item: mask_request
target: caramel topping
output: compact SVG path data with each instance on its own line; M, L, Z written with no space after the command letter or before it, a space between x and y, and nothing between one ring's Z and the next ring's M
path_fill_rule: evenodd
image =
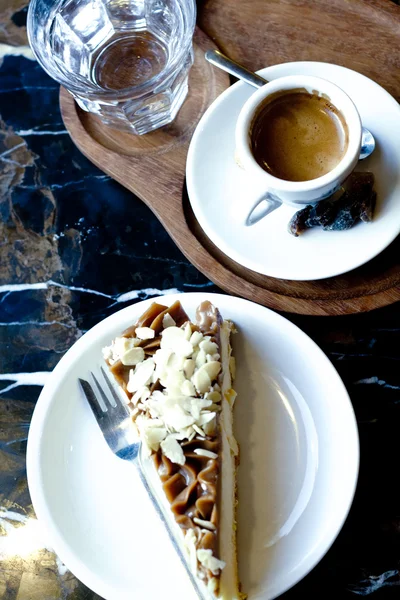
M218 530L219 526L217 502L218 479L220 470L219 459L220 440L217 427L212 435L203 436L197 435L192 439L178 442L186 459L183 465L172 462L160 449L151 455L176 521L185 533L189 528L196 533L196 550L211 550L214 556L218 556ZM149 327L155 331L156 337L152 339L141 340L138 346L144 349L145 359L153 356L160 347L163 320L166 314L170 315L178 328L190 321L179 301L168 307L153 303L137 322L123 333L124 337L135 337L135 332L138 327ZM215 349L220 346L219 329L222 319L217 309L208 302L203 302L199 307L196 314L197 325L190 323L191 332L199 331L203 336L210 336ZM127 391L130 368L118 360L113 364L109 363L110 369L119 384L131 400L133 394ZM205 582L215 576L199 562L198 571L203 573ZM149 387L151 392L164 389L158 380Z

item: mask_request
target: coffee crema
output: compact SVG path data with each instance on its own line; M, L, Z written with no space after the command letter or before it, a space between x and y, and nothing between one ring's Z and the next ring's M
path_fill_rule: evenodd
M250 134L252 152L257 163L267 172L280 179L297 182L313 180L326 174L336 167L346 153L349 137L347 124L341 112L325 97L302 90L288 90L269 97L260 105L252 124Z

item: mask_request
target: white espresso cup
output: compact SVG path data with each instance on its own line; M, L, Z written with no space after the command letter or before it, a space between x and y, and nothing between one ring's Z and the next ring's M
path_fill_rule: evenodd
M333 194L341 185L354 169L359 159L362 139L362 128L360 116L353 102L345 92L335 84L319 77L300 75L280 77L266 84L255 92L246 102L242 108L237 121L235 134L236 150L236 158L248 175L255 188L263 191L248 198L248 211L245 220L245 225L253 225L283 204L293 205L299 209L308 204L313 204ZM348 144L344 155L338 164L329 172L317 178L299 182L280 179L264 170L258 163L252 154L252 126L260 108L269 96L282 92L299 89L322 96L330 101L341 114L345 121L348 131Z

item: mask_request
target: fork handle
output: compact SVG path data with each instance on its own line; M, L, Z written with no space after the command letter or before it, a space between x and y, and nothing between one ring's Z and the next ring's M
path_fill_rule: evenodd
M161 508L157 499L153 493L149 484L146 478L142 467L140 461L136 460L134 463L136 467L143 485L146 490L155 510L162 522L177 553L185 569L194 589L195 589L197 595L200 600L204 600L204 596L200 589L198 582L196 578L189 567L186 559L179 544L177 542L174 534Z

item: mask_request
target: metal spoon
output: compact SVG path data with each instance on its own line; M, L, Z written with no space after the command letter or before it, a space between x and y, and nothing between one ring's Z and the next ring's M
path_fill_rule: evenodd
M269 82L264 78L247 69L235 61L229 58L219 51L215 50L208 50L205 55L206 60L212 64L254 87L259 88ZM372 134L367 128L363 127L362 130L362 141L360 155L360 161L371 155L375 148L375 140Z

